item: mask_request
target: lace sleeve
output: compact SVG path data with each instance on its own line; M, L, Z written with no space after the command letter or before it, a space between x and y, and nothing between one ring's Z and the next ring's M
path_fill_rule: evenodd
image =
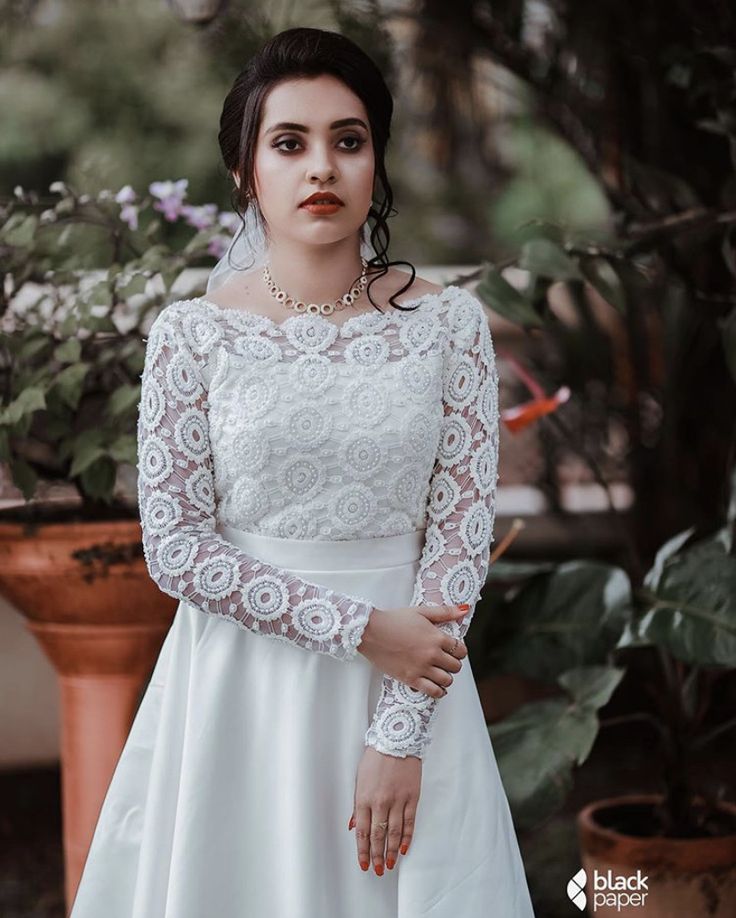
M471 296L476 308L454 339L443 383L444 418L437 459L433 470L427 512L425 539L411 605L470 604L470 609L462 619L436 625L444 631L462 639L468 630L487 572L494 525L499 435L498 404L498 378L490 329L481 303ZM392 677L385 676L374 716L365 737L366 744L385 754L403 757L410 755L423 758L431 740L432 725L440 701Z
M247 554L216 532L214 473L209 439L208 404L201 366L181 331L172 304L159 314L151 329L146 348L138 422L138 495L145 561L151 576L162 591L246 630L346 661L354 659L373 606L369 603L303 580L290 571L269 565Z

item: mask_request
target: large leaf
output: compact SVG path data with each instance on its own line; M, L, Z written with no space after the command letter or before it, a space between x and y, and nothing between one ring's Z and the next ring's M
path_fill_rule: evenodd
M77 408L83 389L85 378L91 367L89 363L81 362L68 366L57 374L54 386L64 403L73 409Z
M608 259L601 257L585 257L580 260L580 268L585 279L600 295L606 301L622 314L626 312L626 293L621 279Z
M667 647L676 658L695 665L736 667L736 558L727 553L720 533L711 538L697 543L691 548L669 557L665 562L653 592L655 601L638 623L637 632L641 640Z
M621 569L601 562L580 560L560 564L551 574L534 577L524 585L506 607L505 614L514 627L512 635L492 650L491 657L494 666L502 671L520 673L531 678L554 681L565 670L580 666L605 663L609 654L616 645L631 614L631 587L626 573Z
M46 407L46 400L43 388L31 386L26 388L8 405L0 411L0 424L10 426L17 424L22 418Z
M542 238L528 240L522 247L518 263L520 268L530 271L532 274L556 280L564 280L581 279L582 275L575 261L567 254L562 246L550 239Z
M512 322L524 326L543 326L543 321L532 306L516 288L503 278L501 274L494 269L490 269L485 273L474 292L497 313Z
M87 495L97 500L109 500L112 495L116 478L116 465L107 455L99 458L83 471L80 477L82 489Z
M559 683L568 693L568 699L549 699L524 705L502 721L488 727L505 790L515 818L522 827L529 827L553 814L563 804L572 784L572 767L584 763L589 755L599 730L598 709L606 704L623 676L623 670L607 667L586 667L568 671L560 676Z

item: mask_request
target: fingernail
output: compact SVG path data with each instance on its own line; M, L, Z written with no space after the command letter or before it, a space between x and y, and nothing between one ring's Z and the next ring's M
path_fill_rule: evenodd
M363 871L369 870L368 869L370 864L366 861L360 861L360 866Z
M351 816L348 827L349 830L352 830L354 823L354 817Z
M400 850L401 854L405 855L406 854L408 849L408 846L409 845L405 844L400 847Z
M469 604L461 604L457 606L458 609L462 611L467 611L469 608Z
M387 865L388 869L393 869L395 862L393 859L389 858L386 862L386 867Z
M375 865L375 872L378 876L382 876L384 872L384 868L383 865Z

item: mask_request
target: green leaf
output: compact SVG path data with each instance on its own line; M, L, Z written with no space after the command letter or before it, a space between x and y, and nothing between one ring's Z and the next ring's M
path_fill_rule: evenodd
M548 699L523 705L502 721L489 726L489 732L506 794L515 819L525 828L547 818L562 806L572 786L572 767L586 758L598 732L598 720L594 709L575 705L559 699Z
M55 359L62 363L75 363L80 360L81 352L81 342L75 338L70 338L57 346L54 352Z
M133 465L137 465L137 439L135 435L125 434L117 438L109 447L108 453L111 458L118 462L125 462Z
M109 398L106 408L106 412L109 417L114 418L123 415L130 410L139 404L141 395L141 384L124 384L115 390Z
M626 295L621 279L608 259L601 257L583 257L580 261L580 267L584 277L606 302L613 306L622 316L626 311Z
M543 323L542 319L520 292L510 284L494 269L489 269L483 276L476 288L475 293L497 313L510 321L523 326L532 326L541 327Z
M77 408L82 393L85 378L91 367L90 363L81 362L70 366L61 371L56 377L54 387L64 403L73 409Z
M527 241L522 247L518 264L520 268L527 270L535 275L550 278L554 280L566 280L581 279L582 275L575 261L567 254L562 246L550 239L537 238Z
M616 688L619 684L625 673L624 669L607 666L591 666L572 669L560 675L558 682L570 695L577 704L598 709L607 704Z
M606 663L610 653L615 647L631 614L631 586L627 575L622 569L601 562L579 560L562 563L550 574L533 577L522 586L506 607L505 617L514 624L513 630L489 652L489 658L497 670L522 674L535 679L555 681L562 672L575 667Z
M117 293L120 298L125 299L134 295L144 294L148 279L144 274L136 273L128 282L117 287Z
M28 386L13 401L0 412L0 425L12 426L18 423L22 418L46 407L46 399L44 390L40 387Z
M661 579L665 564L669 558L676 554L688 540L695 531L695 527L690 527L671 538L660 547L656 554L652 567L646 574L643 582L646 587L655 591L658 587Z
M116 465L108 456L104 456L94 462L82 472L80 479L82 490L90 497L97 500L105 500L109 502L113 492L116 479Z
M71 445L71 452L73 459L70 471L70 478L78 475L93 462L106 454L105 444L106 434L100 427L94 427L85 430L79 434Z
M638 633L652 644L665 646L676 658L695 665L736 667L736 559L726 552L721 537L696 542L691 548L670 557L664 564L656 590L654 603L638 623Z
M28 462L21 458L13 458L10 462L10 468L12 480L16 487L20 489L26 501L30 500L34 495L38 479L38 476Z
M34 215L26 215L22 220L9 226L6 226L2 234L3 241L11 246L26 247L30 245L33 241L38 224L38 217Z

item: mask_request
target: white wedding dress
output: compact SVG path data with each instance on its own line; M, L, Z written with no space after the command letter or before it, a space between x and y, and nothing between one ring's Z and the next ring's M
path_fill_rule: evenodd
M372 609L469 602L471 611L459 622L437 626L463 637L487 573L494 521L498 447L498 380L490 331L480 302L465 289L452 286L401 305L417 308L328 317L292 313L280 322L197 298L171 303L155 320L148 339L138 423L140 509L147 566L158 587L181 600L104 800L70 918L534 918L523 866L468 658L444 697L436 700L378 671L357 649ZM354 830L349 832L357 769L366 744L387 755L422 758L421 789L412 844L382 876L359 868Z

